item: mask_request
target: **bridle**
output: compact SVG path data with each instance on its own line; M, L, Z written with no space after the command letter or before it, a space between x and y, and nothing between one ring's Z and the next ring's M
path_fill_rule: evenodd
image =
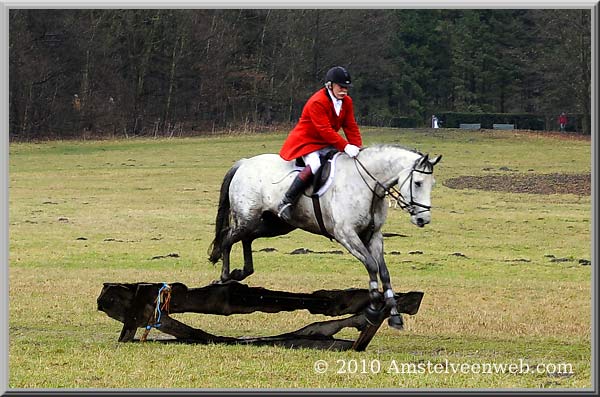
M377 198L383 199L386 194L396 200L401 209L405 210L412 215L416 215L425 212L430 211L432 207L415 201L413 199L413 176L415 172L423 174L433 174L433 170L429 171L420 170L416 168L421 159L416 160L410 172L401 184L399 182L399 178L393 180L389 187L387 187L374 176L368 170L357 157L354 157L356 167L359 174L367 186ZM410 200L407 200L402 194L400 190L408 181L410 189ZM372 188L358 168L358 164L375 183L375 187ZM377 192L379 186L384 192L381 196ZM394 186L398 184L398 189Z

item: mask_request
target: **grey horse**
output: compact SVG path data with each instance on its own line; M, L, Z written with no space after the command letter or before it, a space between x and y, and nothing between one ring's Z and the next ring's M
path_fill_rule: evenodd
M384 312L376 304L380 298L378 275L381 280L386 308L390 310L389 326L399 329L403 328L402 316L397 312L389 272L384 259L382 227L386 219L388 208L385 197L391 195L410 215L411 222L420 228L431 222L431 191L434 185L433 168L441 159L441 155L434 158L396 145L377 145L362 149L358 156L353 159L344 154L339 155L335 164L335 178L329 188L320 198L323 221L327 233L363 263L368 272L371 303L366 313L369 320L375 322ZM275 154L265 154L237 161L226 174L222 183L216 220L215 237L209 249L209 259L213 264L222 259L221 283L230 280L242 280L254 272L251 245L256 238L284 235L297 228L316 234L325 235L317 222L311 199L305 194L294 207L290 223L286 223L276 216L278 204L294 177L295 165L293 161L285 161ZM244 262L243 269L230 270L230 254L232 245L242 241Z

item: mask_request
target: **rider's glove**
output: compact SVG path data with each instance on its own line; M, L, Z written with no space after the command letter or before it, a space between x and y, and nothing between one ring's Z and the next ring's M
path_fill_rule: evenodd
M359 153L360 149L356 146L351 144L347 144L344 149L344 152L349 156L352 158L356 157Z

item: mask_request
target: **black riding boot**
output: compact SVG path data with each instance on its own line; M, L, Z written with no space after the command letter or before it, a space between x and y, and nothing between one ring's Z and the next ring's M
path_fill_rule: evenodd
M288 189L278 207L278 216L288 223L291 219L291 210L293 205L299 200L300 196L308 186L312 179L312 171L307 165L296 177Z

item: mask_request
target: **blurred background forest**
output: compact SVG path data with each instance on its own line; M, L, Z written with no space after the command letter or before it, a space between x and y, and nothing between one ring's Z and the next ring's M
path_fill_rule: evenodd
M10 140L61 138L132 136L174 136L231 130L259 131L296 122L307 98L322 85L325 72L333 65L347 66L355 83L351 91L359 124L378 126L429 126L431 115L447 112L529 114L544 120L541 129L557 130L557 116L566 111L575 131L590 134L591 78L591 17L589 9L496 9L492 10L276 9L10 9L9 18Z

